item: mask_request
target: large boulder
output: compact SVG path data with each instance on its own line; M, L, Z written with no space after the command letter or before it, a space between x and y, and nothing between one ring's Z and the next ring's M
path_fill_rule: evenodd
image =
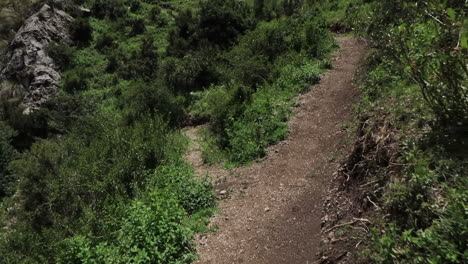
M69 25L74 19L63 11L53 8L48 5L44 5L39 11L27 19L10 44L6 59L6 66L0 71L0 95L4 97L9 96L18 96L18 94L23 97L22 103L26 108L28 112L41 106L57 93L61 77L58 66L54 62L47 54L46 49L50 42L61 42L70 43Z

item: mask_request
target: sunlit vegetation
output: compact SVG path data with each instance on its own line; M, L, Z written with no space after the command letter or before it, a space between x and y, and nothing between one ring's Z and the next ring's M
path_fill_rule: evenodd
M320 12L313 4L300 1L227 1L219 0L191 1L119 0L73 0L58 3L54 1L7 1L1 3L2 12L15 12L12 16L2 15L2 19L11 19L0 28L3 40L8 41L26 18L45 2L70 13L76 18L69 29L73 44L50 43L46 51L62 73L61 91L41 109L25 116L19 98L2 101L0 131L0 191L1 201L0 224L0 255L5 263L189 263L196 258L192 238L195 233L206 229L205 224L215 205L215 197L208 181L194 177L194 172L183 158L188 141L180 132L190 118L210 120L207 133L207 149L215 149L218 162L246 163L262 156L267 146L285 138L292 99L318 81L320 73L326 69L328 55L335 45ZM78 5L91 9L90 15L75 11Z
M357 34L368 39L373 49L366 65L367 73L361 77L362 101L358 108L361 121L367 119L368 130L361 133L368 133L384 124L393 135L386 136L399 138L398 161L391 164L383 162L373 168L366 168L374 173L367 175L367 182L378 182L377 187L372 190L372 198L380 203L383 208L377 215L375 228L369 239L369 246L362 258L371 263L466 263L468 251L467 245L468 235L467 209L468 189L467 173L468 169L468 125L467 60L468 38L466 14L467 8L465 1L335 1L344 9L332 12L337 15L330 22L354 29Z

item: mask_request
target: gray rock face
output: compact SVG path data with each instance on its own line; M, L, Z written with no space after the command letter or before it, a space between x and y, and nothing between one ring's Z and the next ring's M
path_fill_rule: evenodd
M13 94L18 94L18 89L21 89L23 98L22 102L28 111L38 108L51 98L57 92L61 77L57 67L51 57L47 56L46 49L50 42L70 42L69 26L73 19L70 15L60 10L55 9L45 4L38 12L27 19L10 44L6 59L7 63L5 67L0 73L0 86L2 90L0 94L7 96ZM4 91L12 88L12 86L17 91ZM20 88L16 85L7 85L12 83L19 84Z

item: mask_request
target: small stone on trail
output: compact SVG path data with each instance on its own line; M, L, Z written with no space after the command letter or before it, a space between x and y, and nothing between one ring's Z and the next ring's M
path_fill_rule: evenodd
M271 209L268 207L267 206L264 210L265 212L269 212Z
M222 190L218 193L221 195L223 195L227 194L227 191L226 190Z

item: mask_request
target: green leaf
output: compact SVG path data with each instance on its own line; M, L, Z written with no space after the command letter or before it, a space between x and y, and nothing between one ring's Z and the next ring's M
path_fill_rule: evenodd
M468 38L467 34L463 34L461 38L461 44L462 48L468 48Z
M456 19L456 13L454 9L453 8L449 8L448 7L447 12L450 18L454 23Z

